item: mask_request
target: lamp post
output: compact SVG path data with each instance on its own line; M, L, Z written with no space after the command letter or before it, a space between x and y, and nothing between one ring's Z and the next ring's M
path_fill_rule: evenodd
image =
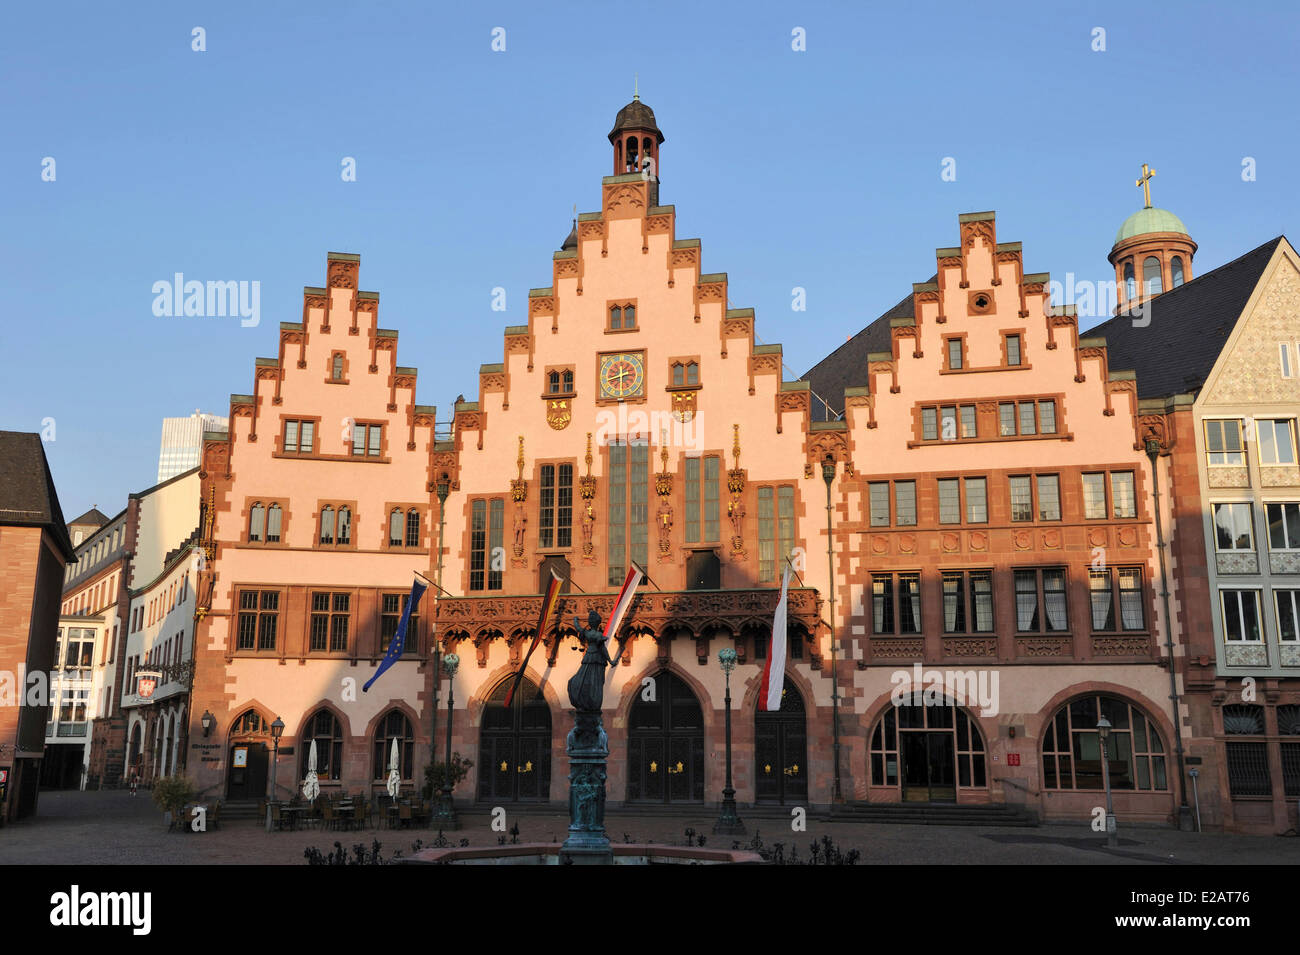
M215 718L206 708L204 713L200 720L203 731L204 738L209 736L215 723Z
M1096 728L1099 736L1103 782L1106 798L1106 818L1107 844L1111 849L1118 846L1116 820L1113 812L1112 797L1109 777L1107 743L1112 727L1104 715L1099 718Z
M726 779L719 816L712 830L717 834L744 834L746 829L737 812L732 781L732 748L730 674L737 662L737 653L733 647L725 647L718 652L718 663L724 673L725 683L725 735Z
M278 755L279 741L283 733L285 725L278 715L270 727L273 740L274 755L273 756L271 778L271 795L268 801L266 827L267 832L271 832L272 820L271 803L275 801L276 785L276 773L278 766Z
M1151 464L1153 509L1155 520L1161 579L1161 594L1163 609L1163 625L1168 662L1174 733L1175 752L1178 771L1180 803L1178 823L1181 831L1191 831L1193 826L1192 814L1187 801L1185 759L1182 739L1179 696L1177 688L1174 649L1172 639L1172 624L1159 494L1159 478L1157 464L1160 451L1159 441L1149 437L1145 442L1145 450Z
M438 616L442 591L443 559L443 546L445 526L445 504L450 491L450 483L448 475L444 472L439 475L435 488L439 504L439 522L438 555L436 574L437 593L433 596L434 606L432 629L433 657L433 680L430 733L430 762L436 762L437 752L437 738L436 727L439 699L440 646L438 642Z
M442 667L448 678L448 711L446 741L446 759L444 765L443 787L440 792L440 803L433 822L439 829L454 830L459 828L459 822L455 812L452 799L451 770L452 723L454 700L454 678L459 665L459 656L454 653L449 653L442 657Z
M834 455L827 454L822 465L822 475L826 485L828 546L828 566L829 624L831 643L833 757L833 788L831 808L833 814L835 804L841 802L840 767L838 670L835 628L835 588L831 491L836 469Z

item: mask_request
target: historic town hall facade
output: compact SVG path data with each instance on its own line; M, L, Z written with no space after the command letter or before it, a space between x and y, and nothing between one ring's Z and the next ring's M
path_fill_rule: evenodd
M1004 804L1048 818L1086 819L1102 801L1098 720L1109 721L1109 772L1120 817L1164 823L1183 816L1185 756L1216 765L1213 738L1191 736L1179 638L1182 593L1162 600L1161 538L1172 531L1164 412L1141 409L1134 374L1110 368L1105 340L1080 334L1073 310L1049 305L1046 274L1027 272L1019 242L999 242L992 212L960 215L951 247L936 250L935 275L801 380L785 381L780 346L757 344L753 309L731 307L727 273L705 272L701 240L677 236L675 210L659 198L661 132L649 107L634 99L610 131L614 174L602 179L600 211L581 214L553 261L550 285L529 292L528 324L504 328L502 354L483 356L476 399L441 410L417 403L417 369L399 364L398 332L382 327L379 293L361 290L359 256L329 253L323 287L306 287L300 321L281 323L277 356L256 359L251 393L231 395L229 431L207 434L201 468L202 530L187 770L206 794L252 800L268 792L274 719L285 724L275 776L281 797L300 784L313 740L322 787L381 789L397 739L404 785L417 787L443 735L452 691L452 748L475 763L455 794L464 803L567 802L564 738L571 724L564 685L582 657L572 619L594 609L605 618L633 561L648 573L621 634L628 648L607 682L603 707L610 739L609 798L613 804L715 803L725 783L723 647L739 657L730 676L736 798L742 804L920 803ZM789 651L781 710L756 712L782 573L791 568ZM528 646L551 571L564 580L558 636L547 633L509 710L503 698ZM415 571L432 581L396 665L363 693L393 634ZM454 678L434 672L434 648L460 658Z

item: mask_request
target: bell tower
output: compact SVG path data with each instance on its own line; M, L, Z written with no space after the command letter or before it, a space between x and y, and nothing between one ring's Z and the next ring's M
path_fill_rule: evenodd
M619 111L608 137L613 149L613 175L622 175L630 173L645 173L657 181L660 175L659 148L665 138L657 126L653 110L639 100L639 91L634 93L633 100Z
M1169 211L1151 206L1150 181L1157 173L1144 162L1141 177L1136 180L1136 186L1143 189L1145 203L1143 208L1128 217L1119 230L1108 259L1115 269L1117 289L1117 312L1124 312L1159 294L1176 288L1193 278L1192 263L1197 246L1180 219Z

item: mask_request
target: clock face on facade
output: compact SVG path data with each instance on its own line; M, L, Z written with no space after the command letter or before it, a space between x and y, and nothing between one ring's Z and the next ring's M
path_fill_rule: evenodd
M623 399L639 397L644 393L645 365L643 352L603 354L599 358L598 376L600 384L600 397L604 399Z

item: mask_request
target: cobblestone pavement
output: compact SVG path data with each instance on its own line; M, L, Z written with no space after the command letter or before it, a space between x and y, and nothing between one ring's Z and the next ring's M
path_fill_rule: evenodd
M706 845L729 848L738 837L743 846L757 829L765 845L780 842L806 858L808 844L827 834L842 850L859 849L862 864L1300 864L1300 839L1291 837L1191 834L1153 827L1121 827L1120 848L1112 850L1084 825L1048 825L1032 828L916 826L829 822L809 817L806 832L791 832L789 819L768 812L747 818L749 837L712 836L715 809L703 808L696 814L657 815L611 810L606 825L612 840L682 844L687 827L706 834ZM304 849L314 846L328 851L336 840L346 847L378 840L386 857L399 848L408 856L416 839L428 844L438 833L425 830L302 831L269 833L253 821L227 821L217 830L200 834L169 832L147 791L132 798L126 791L41 793L38 816L0 829L0 863L7 864L304 864ZM521 842L563 841L568 819L560 813L533 810L507 814L507 825L519 825ZM467 838L470 845L495 845L502 834L492 831L487 807L460 812L463 829L447 835L454 845Z

